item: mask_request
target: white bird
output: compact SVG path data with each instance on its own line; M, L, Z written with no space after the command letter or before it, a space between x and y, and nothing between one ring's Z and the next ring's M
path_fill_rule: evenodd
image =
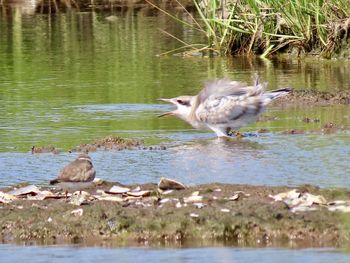
M224 79L215 80L206 82L205 86L196 96L181 96L169 99L160 99L160 100L171 103L177 106L177 109L172 111L163 113L159 117L170 115L176 116L191 124L194 128L201 129L210 129L214 131L218 137L228 137L231 130L235 130L256 120L259 114L264 111L267 105L273 100L279 97L287 94L291 92L292 88L283 88L267 92L265 90L267 83L259 83L257 78L253 86L247 86L246 83Z

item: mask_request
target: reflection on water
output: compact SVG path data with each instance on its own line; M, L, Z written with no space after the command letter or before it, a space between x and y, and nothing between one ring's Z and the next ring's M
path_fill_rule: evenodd
M173 249L169 248L121 248L113 249L109 248L79 247L74 247L70 246L64 247L55 246L47 247L38 247L32 246L28 247L24 247L8 245L0 245L0 254L2 257L2 262L25 262L29 258L38 262L62 262L66 263L81 262L94 262L98 261L105 262L152 262L156 260L158 262L200 262L204 263L219 262L228 262L243 263L247 262L254 263L268 263L281 262L282 257L284 262L288 263L313 262L330 262L345 263L350 261L350 255L342 253L336 250L328 249L309 249L295 250L275 249L271 248L267 249L249 249L222 247Z
M66 152L73 147L110 134L144 139L148 144L166 144L170 146L167 151L132 151L91 153L100 178L126 183L157 182L161 176L173 177L188 184L212 182L245 183L276 185L311 183L323 186L348 186L347 176L349 168L345 156L349 155L349 135L350 119L344 118L350 114L347 106L340 106L301 108L270 108L266 114L276 116L276 120L254 124L242 130L254 132L261 128L267 128L269 133L231 141L218 141L212 132L195 131L184 122L175 118L160 119L155 116L161 112L169 110L171 106L158 104L157 98L197 93L205 79L225 76L250 82L252 73L258 71L262 77L270 83L269 89L289 85L295 88L336 89L349 89L348 63L316 63L312 61L303 62L290 60L281 62L240 58L233 59L192 57L188 58L170 56L160 57L156 55L179 46L177 42L160 33L156 28L160 27L190 43L202 40L192 29L185 29L165 15L154 17L133 14L117 15L113 23L105 19L111 13L79 12L28 16L8 7L4 12L0 12L0 32L4 37L0 39L0 80L1 96L0 132L1 186L26 181L42 184L55 177L60 169L74 157L70 154L50 155L32 155L28 153L33 145L52 145ZM320 135L321 126L330 121L344 127L334 134ZM306 130L307 134L294 136L282 135L281 130L300 129ZM318 118L321 122L307 124L302 122L303 117Z
M156 55L181 46L178 42L160 33L161 28L189 43L203 42L203 38L191 29L186 29L163 14L154 17L131 11L123 16L116 12L71 12L46 15L33 9L32 1L22 1L29 6L0 6L0 150L0 186L6 186L25 181L37 184L47 184L48 180L56 177L60 169L76 156L66 152L73 147L110 134L144 139L147 144L164 144L169 147L165 150L137 150L114 152L95 152L91 154L99 178L128 184L133 183L157 182L163 176L174 178L189 185L194 184L218 182L265 185L296 185L308 183L325 187L334 186L349 187L350 123L349 106L270 108L266 114L277 119L253 124L242 130L251 133L245 139L224 141L216 139L214 133L194 130L185 123L174 118L157 119L156 114L170 109L168 105L160 105L156 98L198 93L205 79L227 77L250 82L253 73L258 72L264 80L269 82L269 89L285 86L290 86L299 89L338 90L350 89L349 62L304 61L294 60L274 61L243 58L220 58L160 56ZM217 248L179 249L125 248L118 249L69 247L25 247L0 245L1 262L18 262L33 259L44 262L91 262L96 260L126 262L134 262L142 252L142 261L189 262L279 262L282 257L285 262L349 262L348 255L329 250L296 250ZM33 155L29 153L31 146L50 145L62 149L63 153L57 155L47 154ZM329 122L336 123L340 129L331 134L321 133L321 126ZM283 135L282 130L301 129L307 133L299 135ZM301 120L306 117L320 119L319 123L305 123ZM264 134L255 133L261 128L268 128L268 132ZM106 19L109 15L115 15L113 22ZM187 19L186 14L178 14L180 18Z
M169 132L166 136L170 142L167 150L133 150L114 152L103 151L91 153L98 177L111 181L116 181L127 184L151 182L156 183L163 176L177 179L188 185L216 182L263 185L283 185L296 186L302 184L311 184L326 187L336 186L341 187L349 187L350 183L348 179L349 170L348 157L350 152L349 133L339 133L327 135L314 134L294 135L287 135L271 133L267 134L259 134L238 140L224 141L212 137L207 133L196 133L186 130L179 132ZM66 164L75 158L74 154L63 153L58 155L46 154L33 155L29 153L14 153L5 152L0 154L0 169L3 173L0 181L0 185L5 186L26 181L38 184L47 184L48 180L56 177L60 169ZM147 136L158 136L164 138L162 132L152 132Z

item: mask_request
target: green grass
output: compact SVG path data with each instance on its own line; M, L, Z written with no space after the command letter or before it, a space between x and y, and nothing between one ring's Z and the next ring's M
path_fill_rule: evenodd
M199 15L199 19L191 16L194 22L189 25L205 34L207 41L206 45L202 46L201 50L207 48L221 54L240 55L259 55L263 57L282 52L292 52L296 54L311 54L329 58L336 56L343 49L349 47L350 9L350 0L344 0L287 0L228 0L224 1L212 0L193 1ZM186 43L187 48L198 49L190 43ZM186 26L185 22L175 18Z

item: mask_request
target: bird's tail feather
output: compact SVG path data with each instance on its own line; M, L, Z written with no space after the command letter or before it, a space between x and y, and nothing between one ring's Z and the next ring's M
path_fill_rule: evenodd
M277 98L281 96L283 96L289 94L292 90L292 88L288 87L284 88L282 88L275 90L265 93L265 94L268 98L272 99L272 100Z
M53 179L55 180L50 180L49 182L51 185L59 183L59 180L57 179Z

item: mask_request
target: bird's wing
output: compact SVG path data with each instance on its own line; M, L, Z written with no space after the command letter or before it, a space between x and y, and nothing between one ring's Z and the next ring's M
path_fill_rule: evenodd
M96 173L94 168L91 162L86 160L76 160L71 163L65 167L63 169L60 173L57 179L60 181L81 182L88 181L92 181L94 178Z
M260 83L256 82L254 86L247 86L247 84L243 82L236 81L232 81L227 79L219 79L217 80L209 81L205 83L205 87L198 93L199 104L202 103L209 98L219 98L225 96L241 96L254 95L261 94L265 89L266 83Z
M264 104L260 96L251 96L247 95L235 96L227 96L217 97L211 96L204 101L198 108L196 111L196 115L199 120L208 124L223 125L231 123L246 118L247 120L254 117L262 111L264 107Z

